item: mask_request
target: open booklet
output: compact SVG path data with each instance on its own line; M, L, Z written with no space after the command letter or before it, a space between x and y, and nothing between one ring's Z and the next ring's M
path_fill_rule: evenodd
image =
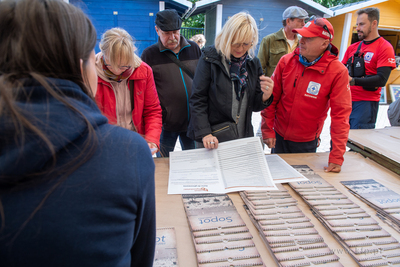
M208 193L227 193L236 191L251 190L278 190L275 185L270 172L260 141L259 137L249 137L226 142L219 144L217 149L206 149L206 148L173 152L170 153L170 166L168 190L168 194L185 194Z

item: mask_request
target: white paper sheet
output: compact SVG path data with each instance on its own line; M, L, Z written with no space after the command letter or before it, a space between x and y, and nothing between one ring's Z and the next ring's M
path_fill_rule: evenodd
M274 183L258 137L251 137L220 143L218 149L208 150L207 148L182 151L170 152L170 170L169 177L168 194L185 194L208 193L223 193L246 190L278 190Z
M285 183L303 181L307 181L308 179L291 166L277 154L268 154L270 155L265 155L273 180L276 183Z

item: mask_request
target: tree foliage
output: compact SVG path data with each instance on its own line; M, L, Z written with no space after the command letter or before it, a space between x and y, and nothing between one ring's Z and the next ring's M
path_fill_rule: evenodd
M183 27L196 28L204 28L204 24L205 14L203 13L201 13L190 17L184 21L182 25Z
M329 8L334 6L347 4L350 3L358 2L360 0L312 0L315 2L320 4L325 7Z
M205 13L201 13L190 17L183 22L182 27L195 28L204 28ZM201 0L188 0L193 3L200 1Z

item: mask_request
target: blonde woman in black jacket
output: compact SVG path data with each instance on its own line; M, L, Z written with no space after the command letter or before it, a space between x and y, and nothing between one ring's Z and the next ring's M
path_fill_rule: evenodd
M256 22L251 15L241 12L231 17L217 36L215 40L215 46L206 47L199 61L193 82L190 100L190 119L188 131L188 136L196 141L197 147L217 148L219 142L240 138L254 136L251 120L252 112L258 112L269 106L272 102L273 80L263 75L259 59L254 56L255 47L258 41L258 32ZM231 129L230 133L225 131Z

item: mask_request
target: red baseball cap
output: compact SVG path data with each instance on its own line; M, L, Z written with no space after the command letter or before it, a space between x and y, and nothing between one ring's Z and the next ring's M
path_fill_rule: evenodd
M332 40L334 36L334 31L333 27L329 21L324 18L311 18L311 20L304 25L303 28L299 29L293 29L292 32L297 33L304 37L319 37Z

